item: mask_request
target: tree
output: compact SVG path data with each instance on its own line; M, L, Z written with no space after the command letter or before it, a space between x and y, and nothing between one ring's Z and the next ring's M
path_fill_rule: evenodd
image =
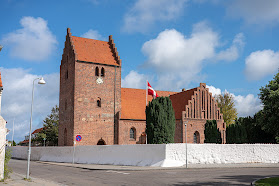
M149 144L174 143L175 125L175 116L171 100L167 97L159 97L155 99L154 99L150 102L146 108L146 126L147 140Z
M50 146L57 146L58 144L58 134L59 116L59 109L57 105L51 109L51 114L47 116L43 122L44 122L44 129L38 135L36 139L38 141L43 145L44 143L44 137L46 140L46 144Z
M205 131L204 129L205 138L204 143L217 143L221 144L222 142L221 133L217 127L217 123L216 120L207 120L206 124L205 125Z
M261 125L263 129L264 130L270 133L275 140L279 143L279 122L278 124L279 118L279 71L274 77L265 87L261 87L260 89L260 93L259 95L263 105L263 111L262 109L263 115L263 121Z
M234 121L237 117L237 111L234 104L234 99L232 95L227 92L226 91L223 95L221 94L215 96L215 98L217 102L221 112L223 115L224 122L225 122L227 126L234 123Z

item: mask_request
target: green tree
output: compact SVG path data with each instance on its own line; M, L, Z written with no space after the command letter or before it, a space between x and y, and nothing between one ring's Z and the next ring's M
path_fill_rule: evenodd
M175 116L171 100L167 97L159 97L155 99L154 99L150 102L146 108L146 126L147 140L149 144L174 143L175 125Z
M279 116L279 71L274 77L265 87L261 87L260 90L260 95L259 95L263 105L263 111L262 109L263 115L263 119L261 125L263 129L264 130L271 134L275 141L276 140L278 144L279 142L279 122L278 124Z
M219 143L221 144L222 142L221 133L217 127L217 123L216 120L207 120L206 124L205 125L205 131L204 129L205 138L204 143Z
M47 116L43 122L44 129L40 132L36 138L36 141L39 141L43 146L44 142L44 137L46 140L46 145L51 146L57 146L58 144L58 134L59 116L59 109L57 105L51 109L51 114Z
M234 100L233 96L227 92L226 91L223 95L221 94L215 96L215 98L217 102L221 112L223 115L224 122L225 122L227 126L234 123L234 121L237 117L237 111L235 107Z

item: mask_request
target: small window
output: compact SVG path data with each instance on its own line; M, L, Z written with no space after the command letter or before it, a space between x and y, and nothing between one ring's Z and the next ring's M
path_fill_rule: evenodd
M102 98L98 97L97 102L97 106L100 107L101 107L101 99Z
M135 128L131 128L130 131L130 139L136 139L135 130Z
M67 100L65 100L65 110L67 110Z
M95 69L95 76L99 76L99 68L97 66Z
M103 76L104 78L105 74L105 70L102 66L101 72L101 76Z
M65 74L67 80L68 78L68 69L66 72L66 76Z

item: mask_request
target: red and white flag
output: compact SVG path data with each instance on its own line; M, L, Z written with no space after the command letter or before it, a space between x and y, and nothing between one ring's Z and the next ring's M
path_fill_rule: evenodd
M158 95L156 92L151 86L147 80L148 86L148 95L152 95L154 100L156 97L157 99Z

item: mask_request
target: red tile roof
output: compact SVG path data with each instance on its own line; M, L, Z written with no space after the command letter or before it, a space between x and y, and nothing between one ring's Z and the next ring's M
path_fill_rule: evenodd
M42 131L44 131L42 130L46 127L44 127L34 130L32 134L40 133Z
M74 47L75 52L77 55L77 60L83 61L92 62L110 65L114 65L119 66L119 64L114 56L113 50L109 42L91 39L73 36L71 36L72 38L72 43Z
M181 119L182 117L182 111L185 111L186 107L187 103L188 105L188 100L191 100L191 96L194 95L194 91L198 90L196 89L198 88L194 88L192 89L178 93L174 95L171 95L170 98L172 102L173 107L175 112L175 118L177 119Z
M3 87L2 82L1 75L1 71L0 73L0 87Z
M146 91L147 90L143 89L122 88L121 89L121 119L126 119L145 120L146 118L145 112L146 104ZM160 96L168 96L176 93L178 92L162 91L156 91L159 97ZM147 102L152 101L152 96L148 94L148 97Z

